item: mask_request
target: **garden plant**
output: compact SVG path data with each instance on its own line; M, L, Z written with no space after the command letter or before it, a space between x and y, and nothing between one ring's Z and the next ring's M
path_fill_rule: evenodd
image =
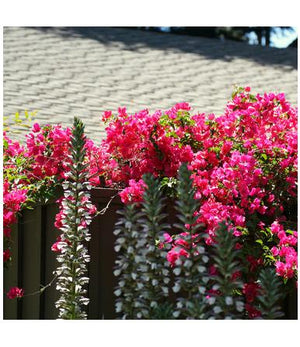
M131 203L120 212L122 216L116 225L115 233L118 237L116 241L116 250L119 254L116 263L115 275L119 278L115 293L117 297L116 304L116 311L124 319L150 318L155 319L241 319L249 317L249 306L247 307L243 282L243 262L242 253L236 247L237 239L233 234L233 229L230 221L220 223L216 230L215 241L212 247L206 244L207 237L202 226L196 223L195 213L198 207L197 199L194 199L195 190L186 163L179 168L178 187L178 198L176 202L177 218L179 222L172 225L178 232L172 236L163 231L172 227L162 223L166 216L162 211L164 205L159 182L152 177L144 176L144 181L146 185L142 203ZM255 287L256 295L252 295L252 314L259 318L270 319L283 317L279 301L283 298L282 283L271 267L265 267L260 270ZM172 279L169 272L170 267L166 262L165 251L169 249L170 243L176 244L177 257L171 269L174 275ZM153 224L149 223L149 219L156 222L157 228L152 228ZM171 290L175 295L175 299L170 294ZM157 247L153 246L156 240Z
M74 187L76 174L81 177L83 186L117 188L125 208L115 231L117 238L115 250L117 257L114 273L118 282L116 289L116 313L123 318L196 318L200 319L259 318L273 319L282 317L280 304L287 293L296 290L297 278L297 109L291 106L282 93L252 94L249 87L236 88L222 115L193 113L187 103L180 103L166 111L157 111L151 114L146 109L131 115L122 107L115 115L110 111L105 112L102 119L106 124L106 137L99 146L88 138L79 137L76 145L74 129L82 127L64 128L60 125L42 125L34 123L24 142L12 141L9 128L3 133L3 206L4 243L3 256L5 271L9 271L12 258L11 229L22 211L47 202L63 186L64 196L58 202L60 210L54 225L63 233L52 247L60 259L68 253L67 248L73 244L68 233L75 230L70 222L78 212L81 218L83 237L89 238L87 226L91 218L99 214L89 200L88 190ZM177 220L174 224L166 223L165 206L168 199L175 201ZM20 298L26 294L26 288L13 287L6 291L9 298ZM78 196L83 199L81 208L75 205L72 196ZM86 316L65 316L61 313L61 318L83 318Z

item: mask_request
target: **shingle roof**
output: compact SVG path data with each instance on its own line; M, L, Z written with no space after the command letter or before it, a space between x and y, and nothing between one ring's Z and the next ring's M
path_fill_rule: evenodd
M74 115L79 116L85 122L87 134L98 143L105 133L99 117L104 110L116 111L119 106L127 107L128 112L135 112L147 107L151 112L157 109L168 109L177 102L188 101L195 111L221 114L231 94L233 85L251 85L253 92L285 92L288 100L295 106L297 102L297 52L295 48L281 49L253 46L238 42L224 42L214 39L139 31L128 28L54 28L4 27L4 116L26 110L39 110L36 119L42 123L60 123L70 126Z

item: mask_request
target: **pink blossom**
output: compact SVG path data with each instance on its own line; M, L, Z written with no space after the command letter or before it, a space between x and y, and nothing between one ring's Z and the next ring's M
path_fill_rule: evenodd
M12 287L7 294L7 297L10 299L19 298L23 297L24 293L24 290L17 287Z
M174 248L170 250L167 254L167 259L169 263L170 261L171 266L175 266L175 264L176 260L180 258L181 256L185 257L189 256L188 255L187 251L180 247L174 247Z
M274 221L270 227L271 230L273 234L277 234L282 230L282 226L277 222L279 221Z
M252 303L255 299L256 297L259 293L259 288L260 288L258 284L256 283L245 283L242 290L245 295L247 304L248 303Z
M32 128L32 131L35 133L39 132L41 129L39 124L37 123L35 123Z
M10 251L11 250L7 249L3 251L3 262L4 262L8 261L11 255L10 256Z
M221 115L199 113L192 115L190 105L182 101L167 111L158 110L152 114L146 109L130 115L125 108L119 108L115 115L110 111L104 112L103 119L107 125L105 138L99 147L89 139L86 144L87 155L85 159L89 164L90 183L94 186L102 185L124 189L120 194L123 203L142 202L145 188L142 178L145 173L152 173L157 179L177 177L179 167L184 162L188 163L195 190L195 198L199 199L200 206L197 212L197 222L204 225L207 246L215 243L215 233L221 221L230 221L234 235L239 238L236 249L246 249L250 245L244 240L242 230L251 233L264 233L272 231L274 244L270 245L278 275L288 279L297 274L297 232L285 229L290 204L296 203L298 158L297 110L288 103L283 93L269 93L250 95L251 89L248 85L237 93L233 100L229 101ZM28 135L24 146L11 140L4 133L4 161L6 168L15 167L14 159L19 156L27 160L28 166L23 174L31 184L42 180L60 182L66 178L69 169L70 129L52 125L41 126L36 123ZM5 239L10 237L11 227L27 198L27 191L19 188L15 183L4 180L4 205L3 218ZM184 253L186 245L185 236L181 235L172 239L170 235L166 240L175 247L167 254L172 264L180 252ZM261 263L260 256L254 257L250 251L247 257L250 272L253 273ZM62 207L56 217L55 226L60 229L63 225L64 213ZM255 225L248 229L248 223L255 216ZM96 208L92 206L86 210L91 214L96 213ZM251 315L256 314L250 306Z
M94 216L97 212L97 207L94 205L92 203L88 210L89 215Z
M243 248L243 245L241 243L237 242L235 245L235 249L238 250Z
M261 317L261 312L258 310L253 306L247 303L245 304L245 308L247 312L250 319L255 319L253 318Z
M218 273L217 269L215 265L211 265L209 268L209 274L212 276L214 276L218 274Z
M143 196L144 190L146 186L143 180L141 178L139 181L131 180L129 180L129 186L126 188L121 192L119 194L123 203L126 204L136 202L142 202L143 200Z
M171 243L173 239L172 238L168 233L164 233L163 236L165 240L165 242L170 243Z
M239 271L237 271L233 273L231 279L233 281L237 279L242 277L242 273Z
M279 253L279 251L277 247L273 247L272 246L271 251L274 256L277 256Z

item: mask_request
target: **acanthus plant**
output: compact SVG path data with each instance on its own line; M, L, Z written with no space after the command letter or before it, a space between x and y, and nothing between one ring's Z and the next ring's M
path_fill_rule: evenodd
M121 217L115 227L114 233L117 237L115 245L115 250L118 254L115 264L114 274L118 280L115 290L116 300L116 313L123 319L163 319L172 318L172 311L173 305L167 300L170 293L170 273L167 259L166 258L168 245L164 245L166 238L170 237L166 232L170 226L165 223L165 199L160 188L160 183L149 174L144 176L144 184L141 190L143 193L143 200L141 204L134 202L125 206L124 210L120 211Z
M61 186L69 171L69 160L70 138L71 132L70 128L64 128L60 125L46 125L42 126L35 122L26 136L26 140L24 144L14 141L10 138L13 134L10 128L6 127L3 136L3 216L4 236L3 259L4 265L8 272L10 261L13 261L11 254L11 226L17 222L18 215L25 209L31 209L40 204L44 204L55 197L57 189ZM91 140L87 139L85 146L87 150L87 160L89 160L89 178L91 185L99 185L100 161L99 156L100 150ZM19 115L15 117L18 125L22 120ZM8 298L14 297L9 293Z
M197 218L196 213L199 208L199 200L195 198L195 191L192 180L190 179L191 173L188 169L186 163L179 168L178 178L179 182L177 187L178 197L176 201L176 207L178 223L173 225L180 231L180 234L175 236L173 246L169 252L167 258L171 265L175 277L173 289L177 296L176 308L173 313L174 318L199 319L205 319L205 311L207 304L206 294L208 290L208 285L209 277L207 264L209 260L205 246L205 235L202 230L204 225L197 223Z
M127 204L121 212L122 217L117 221L115 232L117 236L115 248L118 255L114 274L119 280L115 291L116 299L116 313L124 319L224 319L275 319L284 316L280 306L284 293L281 282L273 269L265 268L259 271L258 280L252 284L244 283L243 258L237 242L238 238L234 234L230 219L219 224L215 233L215 241L211 247L205 242L207 236L196 222L195 213L198 207L198 201L194 197L195 191L187 165L183 164L179 169L178 196L175 201L178 221L171 226L178 232L172 236L164 232L170 225L161 222L169 220L169 215L162 213L163 203L162 191L158 180L148 175L144 176L143 202ZM164 253L168 248L174 239L174 246L167 256L172 268L166 263ZM169 274L171 269L174 274L173 278ZM153 244L157 238L157 245Z
M59 265L55 273L57 277L56 289L62 294L56 303L56 306L59 310L59 318L64 319L85 319L87 316L82 307L88 304L89 300L86 296L86 291L85 286L90 280L86 277L87 269L87 263L90 259L85 243L90 240L90 235L88 227L91 221L92 217L97 211L95 206L91 204L89 191L92 187L88 181L88 172L87 168L89 164L85 162L86 154L84 128L83 124L78 118L74 118L74 123L70 140L71 144L69 159L70 159L69 169L66 174L66 178L63 184L64 196L61 201L61 208L59 215L61 224L60 229L62 233L56 245L55 249L58 253L57 258Z
M114 233L117 237L114 248L116 253L119 253L115 263L114 275L119 278L114 293L116 296L115 309L116 315L123 319L134 319L141 318L143 314L142 309L142 304L136 294L142 289L137 286L137 283L140 283L140 274L138 277L138 272L139 264L136 259L140 257L138 252L140 248L144 246L143 240L139 241L139 225L138 220L142 213L137 213L135 203L126 206L124 210L119 211L120 216L118 222L116 223Z

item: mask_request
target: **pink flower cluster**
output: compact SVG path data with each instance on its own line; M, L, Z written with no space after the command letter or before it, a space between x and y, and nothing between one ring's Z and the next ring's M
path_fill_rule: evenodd
M3 254L4 262L7 262L11 258L10 243L11 226L17 221L17 214L28 199L28 194L31 193L31 199L35 191L28 187L42 180L48 180L48 184L52 186L53 180L58 180L64 176L65 168L65 163L68 152L70 130L63 130L61 126L46 126L41 128L37 123L33 125L32 130L27 136L27 140L24 146L16 141L12 141L5 132L3 135L4 144L3 159L4 177L5 176L3 187L4 209L3 219L4 227L4 250Z
M146 185L142 179L136 182L136 181L132 179L128 181L129 186L121 191L119 194L121 198L121 201L125 204L136 202L142 202L143 200L143 194L145 190L146 186Z
M27 190L23 189L18 189L11 186L8 180L4 180L3 189L3 201L4 205L3 218L3 227L4 236L10 237L11 230L10 226L16 222L16 214L20 211L22 203L25 203Z
M294 247L296 247L297 243L297 231L291 231L290 230L291 234L287 234L282 225L276 220L272 224L270 228L273 234L275 234L279 240L277 247L272 247L271 251L276 260L276 271L278 275L287 278L285 279L294 277L297 272L298 262L298 256L296 251Z
M297 204L297 110L288 103L282 93L271 93L252 95L250 87L239 90L228 103L223 114L219 116L201 113L192 114L190 106L186 103L180 103L165 112L159 110L151 114L146 109L130 116L124 108L119 108L116 115L109 111L104 113L103 120L107 123L106 136L99 147L90 140L86 140L87 158L90 182L94 186L101 186L104 178L106 186L124 189L120 194L123 203L141 202L145 186L141 176L146 173L151 173L159 179L177 177L178 169L182 163L187 162L192 173L192 177L196 192L195 198L199 199L200 207L196 214L198 223L204 224L208 237L206 241L208 245L214 243L215 232L220 222L227 220L233 229L234 234L238 239L237 247L243 249L251 273L262 265L263 251L257 249L256 238L261 238L261 232L269 227L274 238L270 247L278 276L288 279L297 276L297 232L289 229L291 225L296 228L296 213L292 212ZM48 125L42 127L36 123L28 135L24 146L12 141L4 133L4 170L7 175L4 180L4 237L9 239L11 225L15 223L17 214L25 203L29 193L34 195L34 184L40 182L51 185L65 179L68 171L71 129ZM173 245L168 255L168 260L173 265L180 255L185 257L184 234L165 240ZM54 222L57 228L61 229L64 212L62 207ZM3 257L5 262L10 259L10 247L4 247ZM59 251L61 238L52 247L54 251ZM245 283L255 283L255 278L245 279ZM95 207L90 207L89 214L95 213ZM254 240L251 245L248 240ZM254 316L259 313L251 312Z
M11 227L17 220L17 213L21 210L22 204L26 201L27 197L27 190L23 189L19 189L11 185L9 181L5 179L3 185L3 229L4 239L3 262L5 263L10 259L11 255L9 247L9 240L11 236Z
M149 172L160 178L167 177L176 177L179 166L188 161L196 191L196 198L200 200L200 208L197 212L197 222L205 224L208 237L206 243L213 244L216 229L221 221L230 220L235 236L240 238L239 246L245 248L252 257L252 249L243 245L248 234L258 238L261 229L260 224L270 225L278 218L285 219L296 224L296 215L289 215L297 200L297 110L286 101L284 94L269 93L252 95L248 86L238 91L227 105L223 115L190 114L190 106L186 103L177 104L166 112L158 111L152 114L145 110L130 116L125 109L119 109L117 116L107 111L102 118L109 123L106 129L107 136L102 145L103 169L107 184L111 186L126 187L121 196L124 203L135 201L135 196L140 202L142 190L138 186L143 174ZM280 276L289 277L296 274L295 256L297 242L295 233L291 244L286 238L277 233L278 241L274 246L280 253L276 262L277 272ZM172 265L183 251L175 242L167 257ZM258 254L253 261L262 266L260 261L262 254Z
M3 215L4 231L4 246L3 257L4 263L11 259L10 242L11 227L17 220L17 214L26 202L28 198L33 199L38 191L34 184L42 184L50 187L57 183L62 182L68 172L70 140L71 132L69 128L64 128L60 125L46 125L42 127L36 122L32 128L31 132L26 137L26 143L23 147L19 142L11 140L4 131L3 135L4 145L3 155L4 181L3 195L4 203ZM95 146L91 140L86 141L87 154L86 160L90 163L88 168L91 178L90 180L92 185L99 185L99 176L101 172L100 166L101 160L99 156L101 153L99 147Z
M37 122L32 126L32 131L25 137L27 138L25 146L20 145L18 141L12 141L4 132L4 172L10 172L10 176L16 175L11 180L4 179L4 235L10 237L10 226L16 222L16 213L20 210L22 203L26 202L27 186L45 180L45 184L51 185L55 182L60 182L67 177L64 175L68 172L69 158L68 158L70 143L71 130L60 125L48 125L41 127ZM99 178L101 171L101 153L99 147L94 145L93 141L89 140L86 142L87 154L87 160L89 163L89 172L91 184L95 185L99 185ZM6 252L5 258L8 259Z
M37 179L42 179L46 177L53 176L60 178L65 178L65 172L67 172L69 143L71 132L69 128L63 129L60 125L52 126L49 125L42 127L37 123L35 123L31 132L27 136L27 142L26 140L27 150L24 156L31 160L30 172L28 174L30 178Z
M176 176L180 163L189 161L193 158L193 153L190 145L184 145L174 136L169 136L171 130L171 126L161 124L162 116L162 112L158 111L151 115L147 109L133 115L128 115L125 109L120 108L118 112L118 116L114 117L110 112L106 112L103 117L105 121L111 121L106 129L106 139L102 142L103 156L103 170L105 174L107 184L113 186L124 186L128 185L130 178L139 181L144 173L148 172L160 177L163 176L171 177ZM168 113L172 119L180 111L180 107L188 108L186 104L179 104L172 108Z
M10 288L10 289L7 294L7 297L10 299L20 298L24 296L24 290L17 287L14 287Z
M174 238L174 240L171 238L169 234L165 233L165 242L167 243L171 243L173 247L172 248L168 253L167 255L167 259L172 267L175 266L176 261L181 257L185 257L188 258L189 254L187 250L189 247L188 243L185 238L189 235L187 232L183 232L178 236ZM195 242L199 235L195 233L192 237L193 243L192 242L192 247L196 247L196 242ZM189 225L186 225L186 228L189 229ZM197 254L197 251L195 251L195 254Z
M5 168L14 167L18 167L13 159L21 156L27 162L23 165L21 174L25 175L27 179L19 182L21 183L28 184L51 178L59 182L67 177L64 175L68 172L70 140L71 132L70 128L64 128L60 125L46 125L42 127L35 122L30 133L26 135L26 145L22 146L17 142L11 141L4 132L4 138L7 143L4 153L6 160L4 160ZM91 183L94 185L99 185L99 176L102 171L101 163L102 161L102 153L99 147L94 144L91 140L86 140L87 160L89 163L89 173L91 177Z

